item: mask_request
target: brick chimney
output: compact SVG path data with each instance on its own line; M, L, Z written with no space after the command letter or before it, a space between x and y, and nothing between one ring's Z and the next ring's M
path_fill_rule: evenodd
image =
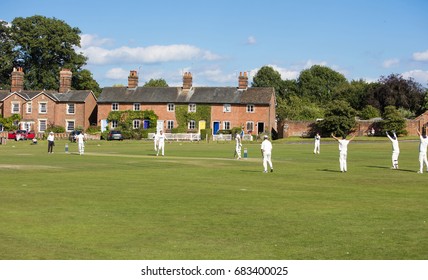
M134 88L138 87L138 75L136 70L131 70L129 75L128 78L128 88Z
M192 74L189 72L185 72L183 78L183 90L190 90L192 87Z
M239 84L238 89L244 90L248 88L248 79L247 72L241 73L243 72L240 72L239 79Z
M72 73L70 69L67 69L65 68L60 71L60 82L59 93L64 93L68 92L71 88L72 78Z
M24 88L24 73L22 67L17 67L19 68L13 68L12 77L11 88L11 92L18 92L23 90Z

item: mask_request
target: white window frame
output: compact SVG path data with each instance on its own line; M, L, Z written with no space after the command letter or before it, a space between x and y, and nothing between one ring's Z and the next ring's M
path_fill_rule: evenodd
M196 104L194 103L190 103L188 106L188 112L196 112Z
M11 102L11 113L14 114L19 114L20 112L20 102Z
M26 112L27 114L31 114L32 112L32 101L30 101L26 103Z
M39 119L38 122L38 126L39 132L45 132L47 128L47 119Z
M114 129L118 127L118 121L116 120L112 120L111 123L111 128Z
M139 129L141 125L141 121L139 119L135 119L134 121L133 119L133 129Z
M174 128L174 121L172 120L167 120L167 129L170 130Z
M39 110L39 114L47 114L48 112L48 103L46 102L39 102L39 107L38 105Z
M226 113L230 113L231 111L231 104L224 104L223 107L223 112Z
M141 103L134 103L133 106L133 111L141 111Z
M74 115L75 113L75 104L73 103L67 103L67 115Z
M223 121L223 129L226 130L230 130L231 129L231 125L230 121Z
M167 111L170 112L175 112L175 104L173 103L168 103L167 106Z
M119 103L112 103L112 105L111 110L114 111L119 111Z
M247 104L246 111L248 113L253 113L255 112L255 108L254 104Z
M193 130L196 129L196 121L194 120L190 120L188 123L188 128L189 130Z
M66 130L67 132L71 132L71 131L75 130L75 120L66 120ZM71 124L72 122L72 127L70 128L69 124Z
M254 131L254 122L250 121L247 121L246 124L246 130L249 131Z

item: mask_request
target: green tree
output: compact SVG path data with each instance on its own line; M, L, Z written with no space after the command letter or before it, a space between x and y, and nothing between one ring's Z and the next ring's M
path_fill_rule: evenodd
M324 135L329 135L332 133L336 135L346 136L353 130L356 124L356 111L350 106L348 102L341 100L334 101L327 107L324 119L319 122L318 125Z
M381 115L380 111L376 108L370 105L367 105L367 106L363 108L364 109L360 111L359 116L361 119L366 120L373 118L380 117Z
M381 121L382 132L389 131L395 131L397 135L407 135L407 131L405 129L406 125L406 121L405 119L397 108L393 106L389 106L385 107L384 112L382 115L383 120Z
M284 86L283 79L282 81L280 73L269 66L263 66L256 74L253 78L252 87L272 87L275 89L276 99L280 99L285 97Z
M311 102L302 99L295 95L291 95L285 100L281 99L277 101L277 114L279 119L300 120L314 120L318 118L322 118L324 116L324 112L322 108Z
M340 86L347 83L346 78L341 74L327 67L318 65L314 65L309 69L303 70L300 74L297 83L299 87L299 92L300 96L318 104L324 105L330 103L334 98L336 89Z
M9 76L12 71L11 63L15 66L23 67L25 74L24 88L40 90L43 89L54 90L58 90L59 86L59 71L63 68L71 69L74 76L81 71L81 67L86 64L87 58L80 54L76 53L75 48L80 46L80 30L75 27L73 28L61 20L36 15L31 17L24 18L18 17L13 20L10 27L2 24L2 31L8 30L8 32L2 32L4 36L0 38L0 46L7 49L10 55L12 49L12 56L6 58L11 62L7 64L0 63L0 73L8 73Z
M425 111L424 100L426 89L423 88L422 85L416 82L411 78L405 79L400 75L396 74L392 74L387 77L381 77L379 81L367 91L367 99L369 104L379 109L383 112L387 106L393 106L397 108L401 107L409 110L417 115Z
M168 87L168 85L166 81L164 79L160 78L161 79L151 79L142 86L144 87Z
M11 84L10 75L12 71L13 67L13 60L15 53L13 46L13 42L11 41L10 34L10 29L5 21L0 21L0 88L9 89Z
M72 83L74 89L79 90L92 90L97 98L101 92L101 89L98 83L93 79L92 74L89 70L84 69L79 72L75 74L73 74Z

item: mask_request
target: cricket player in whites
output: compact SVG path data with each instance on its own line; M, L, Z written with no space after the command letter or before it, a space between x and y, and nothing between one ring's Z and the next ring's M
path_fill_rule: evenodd
M340 139L333 135L333 133L330 135L336 140L339 142L339 153L340 171L343 172L347 172L347 149L349 142L350 142L354 139L355 135L354 135L348 140L347 140L345 135Z
M392 143L392 169L398 169L398 159L400 151L399 146L398 140L396 135L395 131L392 131L392 135L391 137L388 133L388 131L386 131L386 135Z
M266 134L264 137L264 140L261 145L261 151L263 159L263 163L264 171L262 172L267 173L267 168L268 163L270 167L270 171L273 172L273 167L271 159L272 148L272 144L271 143L268 139L268 137Z
M423 173L423 170L424 162L427 169L427 173L428 171L428 166L427 153L428 139L426 135L427 134L421 134L421 133L418 128L417 132L420 138L419 153L419 158L420 168L418 172L416 173Z
M162 130L159 131L158 140L158 144L157 157L159 154L160 151L161 153L161 155L164 156L164 150L165 142L166 138L165 135Z
M320 137L319 133L316 133L314 140L315 140L314 149L314 154L319 154L320 152L320 141L321 137Z
M235 155L239 161L240 158L241 160L241 148L242 146L241 137L239 133L236 133L235 139L236 143L235 151Z

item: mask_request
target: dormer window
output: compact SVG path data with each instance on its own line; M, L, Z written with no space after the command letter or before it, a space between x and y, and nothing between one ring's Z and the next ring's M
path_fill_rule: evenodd
M196 104L189 104L188 107L188 112L196 112Z

